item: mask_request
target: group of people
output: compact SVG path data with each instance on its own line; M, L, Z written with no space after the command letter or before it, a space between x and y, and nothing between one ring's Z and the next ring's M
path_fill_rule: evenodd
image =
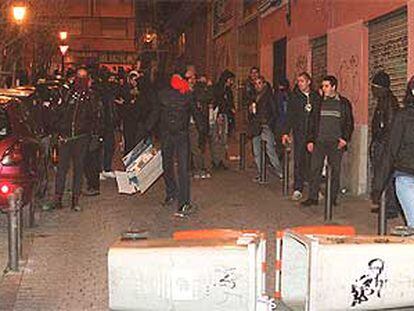
M187 213L192 206L190 199L190 171L195 179L203 179L211 177L210 167L216 170L227 170L226 160L227 142L228 135L234 130L235 116L232 87L235 75L229 71L224 71L218 82L214 84L203 75L197 76L193 67L178 61L171 75L165 79L150 82L142 71L132 70L121 75L105 68L91 68L82 66L74 70L68 70L57 93L53 96L42 83L37 86L35 105L41 108L42 119L47 123L45 137L56 136L59 159L56 172L54 197L50 203L43 206L45 210L62 208L67 174L72 162L73 173L71 208L75 211L81 211L80 195L93 196L100 194L100 181L109 178L115 178L112 165L117 139L115 134L119 131L122 135L123 155L127 154L142 140L152 136L159 143L162 150L164 177L166 188L165 205L177 205L177 216ZM206 147L210 148L211 166L207 164ZM178 162L178 181L175 177L175 162ZM52 144L49 140L45 149ZM82 191L83 178L85 186Z
M45 150L51 149L52 145L56 145L58 152L58 161L55 179L55 191L53 200L42 207L46 210L62 208L62 201L64 194L67 174L72 163L72 197L71 208L75 211L81 211L81 206L79 202L80 195L94 196L100 194L100 180L108 178L115 178L112 165L116 142L115 136L118 130L122 131L123 151L127 154L139 141L147 136L155 121L150 118L153 99L153 93L142 72L133 70L122 75L105 68L98 68L81 66L75 70L69 70L65 73L65 77L59 77L61 82L57 90L52 90L44 83L37 83L35 97L35 108L40 111L45 140ZM83 177L85 177L85 189L81 191ZM50 137L54 137L55 143L50 141Z
M118 75L107 70L94 75L86 67L80 67L72 75L68 75L58 101L51 110L52 128L59 141L59 162L56 177L55 195L51 208L61 208L69 162L73 162L72 208L76 211L82 210L79 203L82 175L86 177L85 195L99 195L99 179L115 178L112 168L116 129L122 129L125 155L139 142L149 136L156 137L161 146L166 194L164 206L176 206L176 216L183 217L189 214L195 205L191 202L190 187L190 178L201 179L212 177L210 169L227 169L226 154L229 135L235 130L235 109L233 91L235 75L226 69L215 85L203 75L197 75L193 67L178 60L172 72L167 78L155 84L150 82L142 72L132 70L121 79ZM288 79L281 79L275 88L261 75L258 67L253 67L245 84L242 100L248 112L248 133L252 141L252 150L258 172L261 166L260 148L262 140L266 141L266 153L277 177L284 178L280 164L284 157L283 148L289 144L293 146L294 176L292 199L296 201L302 200L306 181L308 185L308 198L300 203L303 207L317 205L323 168L328 162L332 173L332 197L334 206L338 203L342 156L349 146L354 129L353 111L350 101L338 92L338 80L332 75L325 76L319 86L315 89L310 74L303 72L297 75L295 85L291 91ZM412 201L414 164L412 159L414 128L412 124L414 107L414 78L409 81L402 109L390 89L390 76L381 70L371 80L373 96L377 101L372 124L372 137L370 152L373 169L372 198L378 203L380 193L386 191L388 217L394 217L401 205L409 225L414 225L414 208L410 207ZM211 166L207 164L207 147L211 156ZM175 173L175 163L178 164L178 179ZM260 182L258 175L254 180Z
M337 204L342 156L350 142L354 127L352 108L350 101L337 92L338 82L334 76L325 76L319 89L313 89L311 76L305 72L300 73L296 78L296 83L292 91L289 88L289 82L285 79L281 79L275 89L261 76L258 68L252 67L246 86L246 98L249 114L249 133L252 138L253 151L258 171L260 167L260 144L262 140L266 141L266 153L277 175L283 179L280 162L283 158L283 146L293 142L294 158L294 182L292 199L296 201L302 200L305 181L309 182L309 198L302 202L302 206L308 206L317 205L322 173L326 158L332 169L332 193L333 203ZM259 175L253 180L260 181Z
M266 154L277 175L282 178L280 163L283 159L283 147L292 144L294 152L294 180L292 200L298 201L302 200L305 182L308 182L308 199L301 202L301 206L306 207L318 204L320 186L323 176L323 169L326 164L330 165L332 177L332 191L331 195L334 205L338 204L338 197L340 186L341 163L343 155L350 143L354 129L354 120L352 106L349 100L337 92L338 80L332 75L325 76L320 85L314 88L310 74L303 72L297 75L294 89L290 90L288 79L281 79L275 89L261 76L258 67L252 67L246 84L244 97L249 113L249 133L252 139L253 151L258 171L260 167L260 141L266 141ZM371 194L374 203L379 204L381 194L385 193L387 218L397 217L400 213L401 207L408 226L414 227L414 156L414 82L414 76L408 83L405 97L401 105L391 91L391 78L386 72L381 70L374 75L371 81L371 90L376 103L371 125L370 160L373 174ZM377 213L379 208L373 208L372 212ZM260 181L259 176L253 181Z

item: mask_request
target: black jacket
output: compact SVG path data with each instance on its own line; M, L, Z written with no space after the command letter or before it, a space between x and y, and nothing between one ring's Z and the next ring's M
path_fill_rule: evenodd
M193 117L198 131L200 135L207 135L209 131L209 104L213 104L213 97L212 88L205 83L198 82L194 87L193 93L194 99L194 108L192 112Z
M85 92L79 92L71 86L63 95L62 102L56 108L53 113L54 117L53 128L55 129L55 133L64 138L75 138L79 136L93 134L102 135L102 105L98 96L94 90L89 89Z
M348 99L338 94L339 98L341 107L341 138L345 140L348 144L350 142L354 129L354 121L351 103L350 103ZM313 142L313 143L317 140L319 133L319 128L321 109L321 100L315 106L310 113L309 120L309 128L307 136L307 142Z
M389 133L391 129L393 118L396 112L399 108L397 99L390 90L386 89L385 88L383 96L379 98L376 106L374 112L371 125L372 141L380 141L384 139Z
M288 97L287 114L285 125L283 130L283 134L289 134L292 130L294 135L300 135L305 138L308 130L309 124L309 118L311 113L316 107L320 106L321 98L317 92L311 91L308 97L297 88L299 87L295 87L295 89L290 93Z
M193 111L194 101L194 97L191 92L183 94L169 86L159 92L158 96L159 106L158 104L159 116L159 122L161 138L162 139L164 135L188 134L190 118Z
M258 93L255 100L256 104L256 114L249 113L248 117L249 123L249 132L250 136L256 136L260 135L262 126L265 125L269 126L271 130L276 121L278 117L278 112L275 105L274 98L271 87L266 84L263 89L262 93Z
M219 108L219 112L228 115L233 115L232 109L235 109L234 102L234 98L233 93L231 88L225 85L226 81L230 78L234 78L235 75L229 70L224 70L214 88L214 99L215 107L218 106Z
M245 106L246 107L251 104L251 102L255 100L256 95L256 91L254 83L250 78L248 78L245 83L245 85L243 91L243 102Z
M385 188L395 169L409 174L414 175L414 103L397 112L393 121L390 134L387 141L384 143L384 147L381 153L378 154L377 162L381 164L375 172L372 182L372 191L371 196L374 202L378 202L381 194Z
M414 175L414 104L407 107L401 111L396 114L391 131L390 143L391 149L391 158L394 169L400 171L413 175Z

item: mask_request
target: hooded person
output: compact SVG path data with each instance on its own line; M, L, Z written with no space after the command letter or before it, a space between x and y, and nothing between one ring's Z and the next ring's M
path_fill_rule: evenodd
M163 87L159 92L158 96L159 108L159 120L161 145L166 195L164 206L177 206L177 210L174 215L178 217L185 217L191 212L194 206L191 201L190 194L190 169L189 165L190 149L189 130L190 120L194 107L194 100L189 83L186 79L187 67L182 61L178 60L170 77L168 84ZM178 180L176 177L174 165L176 159L177 161Z
M227 145L227 137L229 132L234 129L235 121L234 119L235 115L234 99L233 95L232 86L234 82L235 75L230 71L226 69L223 72L213 90L214 98L214 107L210 117L210 134L211 140L212 164L214 169L228 169L225 164Z
M374 177L371 196L374 202L378 202L382 192L386 189L389 184L390 180L395 179L395 185L397 197L402 208L406 222L409 227L414 227L414 156L413 158L414 150L414 77L412 77L408 83L403 108L396 112L389 133L388 140L383 152L380 154L381 170L378 170Z
M139 73L136 71L131 71L128 75L126 84L121 87L120 92L115 102L118 104L117 109L122 124L124 143L124 153L126 154L134 148L136 144L144 138L147 134L145 130L143 113L147 104L146 90L140 82L141 80Z
M371 124L371 129L372 137L369 150L370 150L370 160L372 165L373 179L375 179L378 172L381 172L383 164L381 160L381 155L389 142L389 137L393 120L396 113L399 109L398 101L390 89L391 80L388 74L384 71L379 71L374 76L371 82L371 88L372 94L376 102L375 108ZM400 209L395 191L394 180L391 179L386 190L386 218L393 218L398 217ZM377 213L380 208L374 208L370 211Z

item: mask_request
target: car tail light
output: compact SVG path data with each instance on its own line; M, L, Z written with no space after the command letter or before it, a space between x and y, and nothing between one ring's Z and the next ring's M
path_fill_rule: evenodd
M7 195L11 193L12 192L12 188L11 185L7 184L4 184L0 185L0 193L3 195Z
M20 144L14 144L14 145L5 151L1 160L1 164L5 166L13 166L18 164L23 160L23 156L21 146Z

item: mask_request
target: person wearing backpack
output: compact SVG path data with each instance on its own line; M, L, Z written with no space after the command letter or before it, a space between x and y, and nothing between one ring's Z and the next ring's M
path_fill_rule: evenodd
M164 178L166 190L165 206L173 206L178 202L178 207L177 211L174 215L181 218L187 216L191 211L193 207L190 198L190 169L189 162L190 151L189 128L190 119L193 109L194 101L190 86L187 79L193 75L192 71L188 71L185 65L178 61L170 78L167 85L158 93L159 109L159 118L161 147L163 162ZM174 165L175 159L177 159L178 167L178 180L176 180Z

